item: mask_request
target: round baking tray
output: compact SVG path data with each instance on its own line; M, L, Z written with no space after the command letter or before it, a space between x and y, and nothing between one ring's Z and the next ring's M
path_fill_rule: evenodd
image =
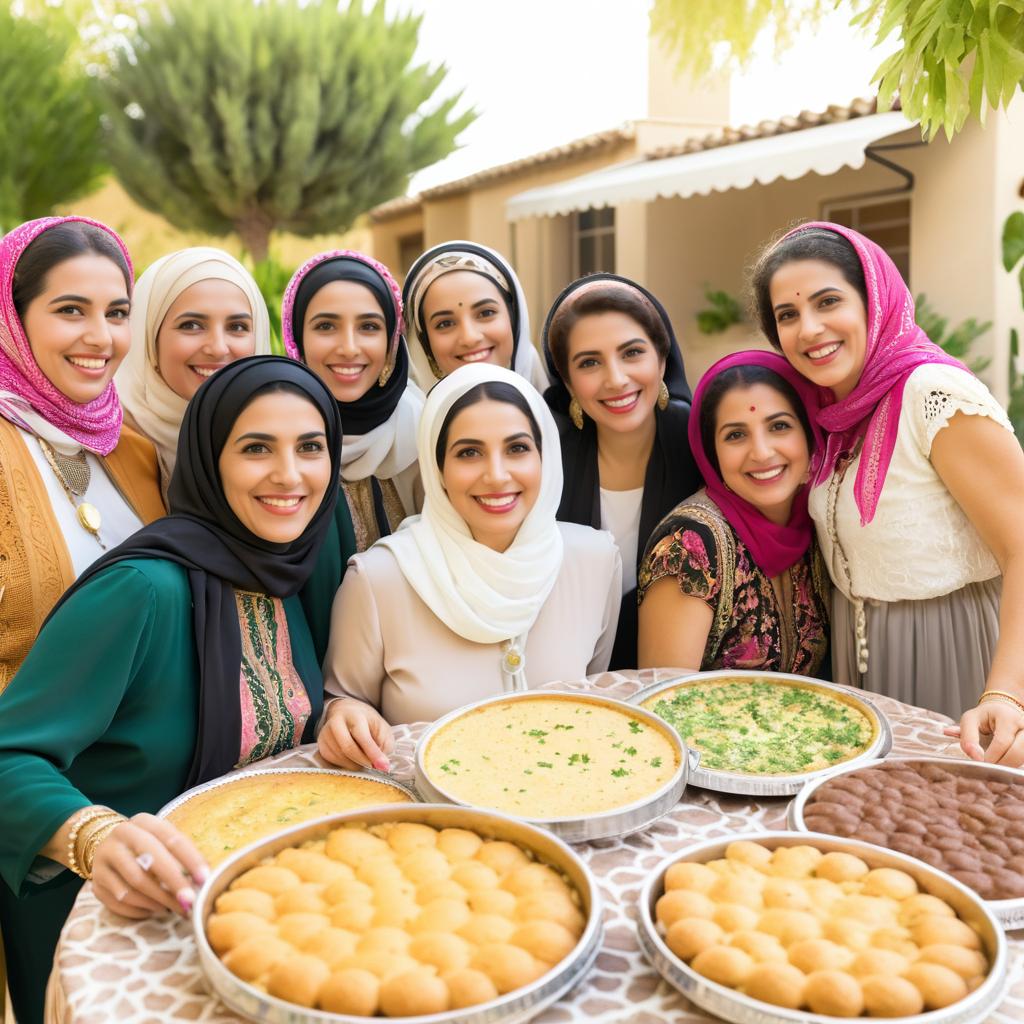
M415 787L424 799L464 806L470 806L428 775L425 765L425 753L432 738L453 720L491 704L513 702L519 700L570 700L612 708L659 730L673 744L678 760L678 768L669 781L642 800L603 812L570 818L520 817L525 821L544 827L567 842L575 843L626 835L641 830L676 806L686 787L688 775L692 768L687 748L674 729L656 715L625 702L590 693L534 690L504 695L483 700L456 710L437 720L421 737L417 745L415 759Z
M891 867L912 875L921 889L948 902L966 922L977 925L991 966L985 981L964 999L945 1008L909 1017L885 1018L887 1024L974 1024L986 1018L1002 999L1007 980L1007 947L1005 935L982 899L954 879L913 858L866 843L816 833L764 832L737 834L706 841L687 847L663 861L646 880L639 897L638 938L645 956L666 981L706 1012L737 1024L837 1024L841 1018L779 1007L753 998L703 977L672 953L657 930L654 905L664 890L664 872L678 861L703 862L723 857L729 844L738 840L751 840L772 848L811 844L826 852L845 852L857 855L874 868Z
M546 831L499 813L447 805L408 804L358 810L299 825L247 847L217 867L198 895L191 915L200 964L215 993L230 1009L263 1024L366 1024L368 1018L335 1014L307 1008L270 996L232 974L221 962L207 941L205 925L218 897L243 873L283 849L321 838L340 825L356 821L364 823L414 822L441 828L468 829L488 838L510 841L532 852L538 860L560 871L578 891L587 921L585 929L572 953L535 982L488 1003L438 1014L396 1018L406 1024L523 1024L571 990L591 969L600 949L603 933L601 896L594 877L580 858L565 844Z
M976 762L960 758L916 756L908 755L894 758L887 758L887 762L899 761L940 765L966 777L974 779L1013 780L1024 781L1024 770ZM810 831L804 820L803 811L812 794L827 781L861 768L871 767L881 763L881 758L864 763L843 765L814 780L801 790L788 807L787 822L790 828L803 832ZM985 900L986 905L1004 928L1015 929L1024 925L1024 896L1016 898L1001 900Z
M805 676L767 672L723 670L696 674L651 685L639 691L628 700L638 707L655 696L687 686L722 679L775 682L824 691L857 707L876 725L875 738L862 753L841 764L859 766L886 756L892 745L892 731L886 716L867 699L843 687ZM689 784L720 792L758 796L786 796L795 794L808 782L835 770L835 766L797 774L781 775L759 775L717 770L701 767L698 760L697 766L691 770Z

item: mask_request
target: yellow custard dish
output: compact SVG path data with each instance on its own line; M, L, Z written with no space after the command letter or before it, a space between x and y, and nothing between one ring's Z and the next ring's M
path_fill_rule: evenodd
M671 780L679 767L677 751L667 733L625 710L569 696L498 701L473 710L449 722L431 738L422 757L427 776L453 798L470 805L491 808L519 816L538 819L576 818L628 806L654 794Z
M296 824L328 815L368 806L412 802L411 797L399 788L371 779L329 771L256 772L198 793L168 813L166 818L192 839L209 864L215 865L246 845Z

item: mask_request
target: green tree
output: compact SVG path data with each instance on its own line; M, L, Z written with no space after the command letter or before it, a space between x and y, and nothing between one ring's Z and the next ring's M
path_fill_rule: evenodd
M851 13L853 26L875 32L877 44L897 32L901 46L878 67L874 80L878 85L880 109L888 109L897 94L906 115L921 122L922 132L930 139L942 128L951 139L970 115L984 120L987 107L1005 107L1024 82L1024 2L1020 0L654 0L653 25L684 66L699 75L712 67L714 44L725 43L730 58L740 65L751 59L755 37L764 29L774 30L777 49L784 49L793 40L794 28L817 25L828 12L844 7Z
M74 37L56 24L13 15L8 5L0 6L0 149L0 233L27 219L51 214L56 205L73 201L95 189L106 170L100 127L100 107L94 84L81 70L66 59Z
M270 231L284 230L305 236L348 229L360 213L404 191L412 173L446 156L475 114L452 115L460 96L452 96L424 112L445 76L446 69L413 64L420 18L408 16L386 19L383 0L366 9L356 0L341 12L334 0L170 0L161 8L141 7L137 27L115 53L102 82L109 110L109 154L119 179L134 199L181 229L223 234L235 230L256 262L267 259Z

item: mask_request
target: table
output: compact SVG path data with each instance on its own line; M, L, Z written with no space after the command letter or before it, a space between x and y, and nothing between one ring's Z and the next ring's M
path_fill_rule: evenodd
M636 904L644 878L661 860L688 844L737 832L783 828L788 798L746 798L688 789L677 808L640 834L575 846L596 877L605 899L605 939L594 969L578 987L536 1019L537 1024L569 1024L573 1022L629 1022L633 1024L697 1024L711 1019L665 983L641 955L635 933ZM48 993L47 1024L172 1024L180 1021L237 1024L242 1020L207 993L188 921L170 915L138 923L114 916L99 903L88 884L83 887L61 936ZM895 753L957 756L960 748L941 734L948 718L886 698L874 698L893 726ZM664 669L638 672L606 673L575 683L548 684L545 689L591 689L623 700L642 687L669 675ZM1011 980L1006 997L989 1022L1024 1021L1024 931L1008 932ZM401 781L412 780L415 744L427 725L397 726L393 773ZM310 745L262 762L266 766L323 765Z

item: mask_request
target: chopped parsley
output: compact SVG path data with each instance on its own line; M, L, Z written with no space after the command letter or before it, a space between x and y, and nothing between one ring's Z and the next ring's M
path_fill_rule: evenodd
M611 776L618 778L624 777L630 774L629 770L622 768L616 768L611 771Z

